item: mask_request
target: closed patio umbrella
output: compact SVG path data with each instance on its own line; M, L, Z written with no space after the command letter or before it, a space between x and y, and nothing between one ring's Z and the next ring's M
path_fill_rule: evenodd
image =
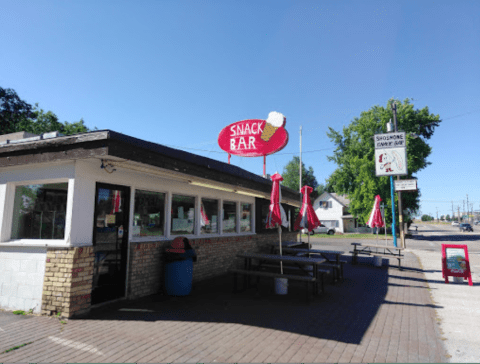
M310 232L321 224L315 212L311 203L310 196L313 190L313 188L309 186L305 186L301 189L303 196L302 206L301 208L294 225L294 230L306 229ZM310 249L310 245L309 240L311 234L307 233L308 237L308 249Z
M201 225L202 227L208 225L210 223L207 215L205 211L205 209L203 203L201 203L201 221L200 219Z
M280 255L282 255L282 234L281 225L288 227L288 221L284 210L281 204L282 199L281 194L280 183L283 179L281 175L276 173L270 177L273 183L272 186L271 197L268 216L267 217L266 228L273 228L277 227L279 235L279 241ZM280 262L281 274L283 274L283 267L282 262Z
M380 208L380 203L382 200L380 196L376 195L372 211L368 220L367 225L372 228L377 227L384 227L385 225L384 220L383 220ZM378 228L377 230L377 240L378 238Z

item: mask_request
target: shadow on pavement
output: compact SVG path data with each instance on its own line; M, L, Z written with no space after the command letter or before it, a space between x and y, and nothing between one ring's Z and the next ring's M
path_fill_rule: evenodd
M258 295L254 288L238 293L232 293L234 277L225 275L196 284L190 295L182 297L171 297L163 295L155 295L133 301L123 301L96 308L87 316L80 317L81 320L127 320L148 321L169 320L199 322L235 323L279 330L348 343L359 344L375 317L381 305L386 303L405 304L385 301L389 276L387 267L377 268L370 266L345 264L344 281L334 284L327 284L324 293L319 295L311 303L306 303L304 285L294 283L289 285L287 295L275 295L273 281L269 279L261 280Z

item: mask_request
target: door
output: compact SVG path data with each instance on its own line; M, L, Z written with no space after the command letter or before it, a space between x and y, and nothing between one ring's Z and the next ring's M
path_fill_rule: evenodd
M130 187L100 183L96 184L93 244L95 258L94 265L92 297L92 304L96 304L113 300L125 296L126 273L127 257L129 210Z

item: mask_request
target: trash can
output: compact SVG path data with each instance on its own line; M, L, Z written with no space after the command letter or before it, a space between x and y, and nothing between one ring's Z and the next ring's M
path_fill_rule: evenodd
M177 237L172 242L170 246L165 251L165 289L167 294L171 296L184 296L190 294L192 286L193 272L193 262L196 262L197 257L195 251L191 246L187 238L183 237Z

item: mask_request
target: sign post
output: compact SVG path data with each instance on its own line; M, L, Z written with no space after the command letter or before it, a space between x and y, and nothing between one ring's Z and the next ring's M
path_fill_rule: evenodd
M396 229L395 222L395 214L394 183L393 176L407 175L406 137L405 132L393 132L391 133L374 135L375 153L375 158L376 176L390 176L392 208L392 230L394 247L397 247ZM402 215L400 215L399 219L400 226L402 223Z
M445 280L445 283L449 283L448 276L459 277L463 277L464 279L468 279L469 285L473 286L469 262L468 249L467 245L446 244L442 244L442 275Z

